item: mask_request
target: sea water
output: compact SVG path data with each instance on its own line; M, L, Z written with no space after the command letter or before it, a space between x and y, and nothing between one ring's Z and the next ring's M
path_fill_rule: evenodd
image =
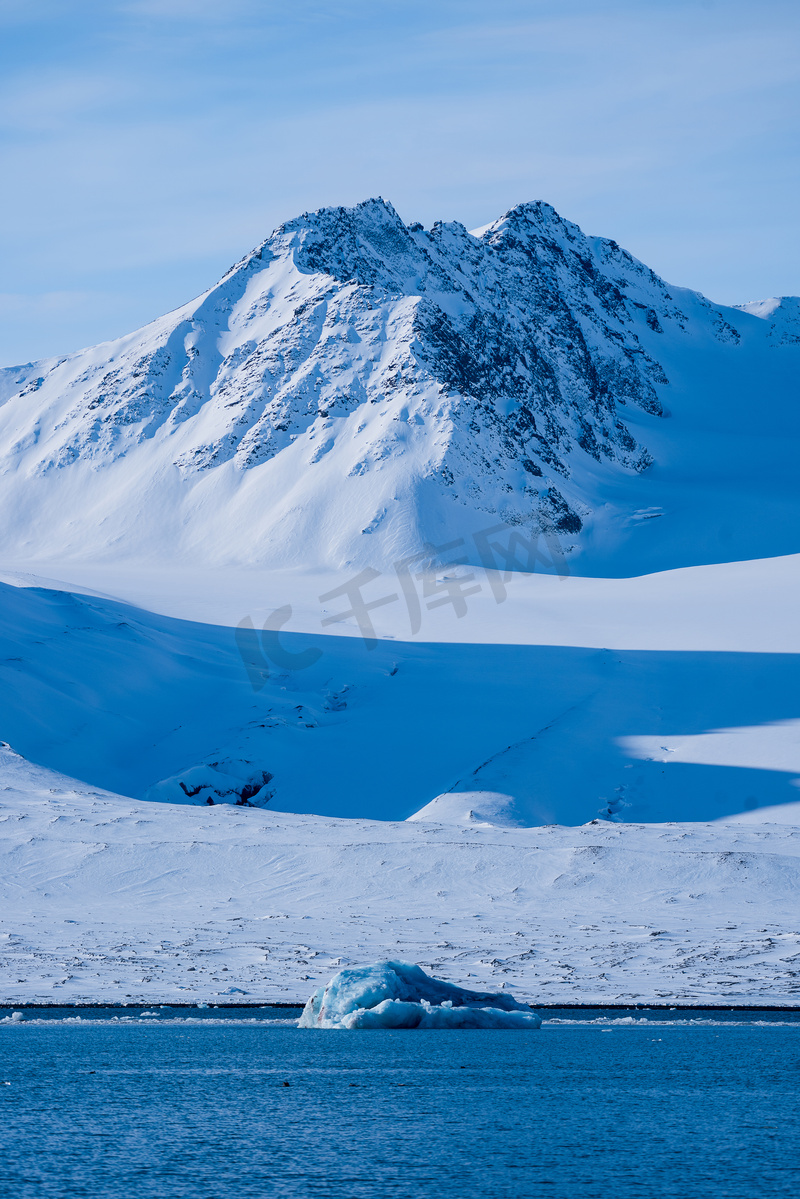
M756 1199L800 1193L800 1021L772 1013L742 1017L549 1012L541 1031L303 1031L282 1011L170 1013L158 1008L132 1012L32 1013L0 1023L0 1195L23 1199L307 1199L418 1199L539 1199Z

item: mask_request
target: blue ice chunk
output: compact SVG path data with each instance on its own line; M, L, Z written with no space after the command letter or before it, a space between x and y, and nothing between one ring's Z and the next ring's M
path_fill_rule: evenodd
M417 965L400 961L385 961L359 968L345 969L336 974L325 987L318 989L307 1002L299 1023L300 1028L355 1029L393 1028L509 1028L538 1029L542 1019L526 1005L517 1001L510 994L472 991L429 976Z

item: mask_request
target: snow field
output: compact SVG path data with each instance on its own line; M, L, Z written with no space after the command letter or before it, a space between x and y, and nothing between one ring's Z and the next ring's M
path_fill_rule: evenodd
M0 592L0 733L23 757L116 793L175 802L268 802L271 808L329 816L402 820L423 809L437 821L486 809L487 795L505 797L491 818L524 824L582 824L603 813L626 821L707 820L798 802L800 762L796 697L800 688L797 623L790 597L797 585L800 557L688 569L629 580L560 579L537 575L509 583L504 605L478 595L463 620L436 609L415 639L388 605L378 609L377 644L369 651L355 628L323 628L319 596L332 586L330 576L215 575L84 571L64 582L8 574ZM285 653L314 655L312 666L297 670L275 663L275 647L256 630L289 596L299 617L277 640ZM252 620L247 664L237 648L235 625L247 614ZM83 593L114 588L118 598Z
M6 1002L303 1002L338 969L398 957L462 987L507 991L524 1002L800 1004L800 924L796 899L800 877L800 827L789 825L708 824L628 825L601 822L580 827L501 828L494 826L330 819L218 804L214 808L138 802L85 787L4 752L0 798L0 976Z

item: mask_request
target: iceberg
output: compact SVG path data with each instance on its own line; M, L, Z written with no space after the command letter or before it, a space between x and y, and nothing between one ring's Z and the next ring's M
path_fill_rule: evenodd
M429 976L417 965L401 961L383 961L365 967L342 970L308 999L299 1022L299 1028L345 1029L410 1028L494 1028L539 1029L542 1019L527 1006L507 994L471 991Z

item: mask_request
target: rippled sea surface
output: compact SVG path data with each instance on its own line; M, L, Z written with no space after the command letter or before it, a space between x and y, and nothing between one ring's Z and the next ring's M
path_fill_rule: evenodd
M224 1018L210 1010L189 1019L156 1010L153 1016L86 1012L82 1020L35 1016L0 1022L0 1195L24 1199L103 1196L118 1199L287 1199L323 1196L338 1199L416 1197L599 1199L757 1199L800 1193L800 1021L773 1015L692 1019L552 1013L540 1031L443 1031L317 1032L297 1030L283 1012L246 1012Z

